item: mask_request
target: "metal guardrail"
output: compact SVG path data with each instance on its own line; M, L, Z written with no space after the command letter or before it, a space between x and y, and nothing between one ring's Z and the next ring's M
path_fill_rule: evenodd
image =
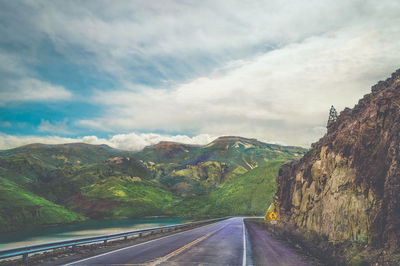
M113 234L84 238L61 241L35 245L5 250L0 250L0 259L18 256L23 256L23 260L27 263L29 254L34 253L66 247L72 247L73 252L78 245L82 245L94 243L99 242L104 242L106 245L108 240L112 240L120 238L127 240L128 237L136 235L139 237L141 237L143 233L148 233L152 234L158 231L161 233L162 232L174 231L178 229L196 226L196 225L209 223L224 220L230 217L223 217L225 218L220 218L201 221L179 224L175 225L158 227L145 229Z

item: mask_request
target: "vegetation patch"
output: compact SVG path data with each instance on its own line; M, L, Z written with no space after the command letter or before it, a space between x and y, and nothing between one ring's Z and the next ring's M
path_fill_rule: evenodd
M33 144L10 150L0 151L0 177L2 181L0 201L0 224L2 232L25 229L53 224L81 221L86 217L94 219L110 219L133 218L151 216L184 216L198 218L225 215L262 215L270 202L276 189L275 177L281 164L304 153L306 149L267 144L256 140L237 137L222 137L205 146L197 146L166 142L145 148L142 152L135 153L113 149L105 145L92 145L79 143L58 145Z
M191 216L207 216L230 215L263 215L269 204L273 202L273 197L276 191L276 184L275 179L280 167L286 161L280 160L276 160L263 163L259 166L248 172L235 178L218 189L206 195L194 198L190 198L178 203L175 207L175 211L178 215Z
M40 225L48 225L77 222L85 220L85 217L74 212L68 210L63 207L53 203L26 190L20 187L16 184L3 178L0 178L0 232L16 231L26 229Z
M138 181L137 179L118 177L109 177L98 183L87 186L81 189L82 198L74 203L76 209L84 213L90 217L97 218L131 218L155 215L160 215L165 214L170 206L177 201L176 196L154 181Z

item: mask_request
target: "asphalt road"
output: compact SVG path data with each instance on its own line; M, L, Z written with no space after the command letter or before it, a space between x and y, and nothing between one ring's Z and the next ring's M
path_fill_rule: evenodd
M201 264L222 265L242 265L246 263L246 251L242 218L232 218L220 222L169 236L157 239L151 241L103 254L93 257L68 264L69 265L111 265L115 264L166 265L197 265Z
M106 253L71 263L66 265L254 265L269 265L278 266L299 265L304 266L312 264L306 259L298 255L295 251L288 247L283 243L271 238L268 232L250 223L247 229L244 229L243 218L236 217L213 224L182 232Z

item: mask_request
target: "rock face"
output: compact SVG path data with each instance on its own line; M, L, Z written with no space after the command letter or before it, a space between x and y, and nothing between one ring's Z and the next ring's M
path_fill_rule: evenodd
M372 87L372 92L364 96L353 109L346 108L338 117L337 121L329 126L327 134L316 143L312 145L312 149L300 160L290 162L282 167L277 178L278 190L276 197L281 219L299 228L314 232L331 242L337 243L348 241L377 249L383 249L390 254L399 252L400 244L400 70L397 70L390 78Z

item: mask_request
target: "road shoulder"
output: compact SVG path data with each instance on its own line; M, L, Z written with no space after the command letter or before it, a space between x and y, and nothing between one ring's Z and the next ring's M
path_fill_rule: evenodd
M260 227L255 223L249 222L251 221L246 221L247 232L249 233L253 258L253 263L256 265L314 265L315 263L302 255L298 253L287 244L283 242L273 238L268 231Z

